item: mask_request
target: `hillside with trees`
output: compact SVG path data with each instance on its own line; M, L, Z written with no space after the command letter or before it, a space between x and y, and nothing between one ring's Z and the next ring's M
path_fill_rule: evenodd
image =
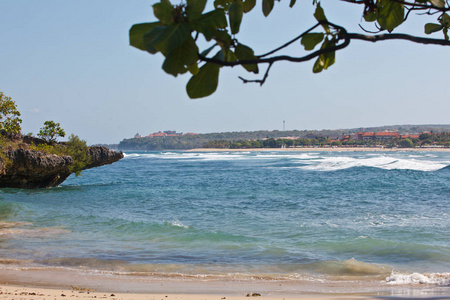
M161 150L185 150L197 148L271 148L281 148L283 145L288 146L293 146L293 137L297 146L320 146L329 145L329 141L339 139L346 135L364 132L395 131L402 135L411 134L419 134L423 132L432 132L436 134L443 132L450 132L450 124L438 124L436 125L400 125L360 128L329 130L303 130L281 131L276 130L272 131L263 130L259 131L210 133L206 134L188 135L160 137L148 137L124 139L119 144L117 148L121 150L142 150L146 151ZM281 139L287 137L291 139Z

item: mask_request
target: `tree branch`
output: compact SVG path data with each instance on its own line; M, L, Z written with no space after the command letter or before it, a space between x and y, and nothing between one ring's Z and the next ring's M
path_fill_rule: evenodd
M259 83L261 87L263 85L268 77L269 72L271 67L272 67L273 63L269 63L269 65L267 69L263 78L264 79L254 80L249 80L242 78L244 77L239 76L238 78L242 80L244 84L249 83Z
M407 1L399 0L390 0L392 1L403 4L403 5L408 6L415 7L414 10L425 10L430 9L437 10L443 12L450 11L450 7L439 7L437 6L424 4L418 3L412 3ZM366 5L366 0L341 0L339 1L355 4ZM447 5L448 6L448 2Z
M406 40L417 43L424 44L435 45L450 46L450 41L445 40L441 39L426 38L397 33L388 34L372 35L366 35L354 33L347 33L349 39L361 40L365 41L374 42L386 40Z
M312 27L295 38L281 46L265 54L257 56L259 58L261 58L272 54L287 47L293 43L297 41L301 38L306 34L318 27L318 26L322 24L320 22L318 23Z
M305 34L319 25L326 24L335 28L339 29L339 39L344 39L344 42L342 44L330 47L324 49L320 49L307 55L300 57L295 57L284 55L267 58L260 58L249 60L229 61L225 61L213 58L209 58L201 55L201 54L198 55L200 60L205 62L214 63L223 66L228 66L232 67L238 65L250 64L273 63L278 61L301 62L307 61L326 53L333 52L344 48L348 46L350 42L346 29L342 27L329 22L322 21L305 32L300 35L300 37ZM292 41L280 47L268 53L273 53L279 50L288 46ZM267 56L269 54L265 54L257 57ZM298 37L293 40L297 40L300 38Z
M263 85L268 77L270 69L274 63L279 61L300 62L305 62L324 54L337 51L345 48L350 44L351 40L360 40L372 42L387 40L405 40L421 44L432 45L450 46L450 41L439 39L427 38L408 35L406 34L396 33L373 35L367 35L355 33L348 33L345 28L326 21L318 22L318 23L292 40L281 46L263 55L255 56L258 58L249 60L227 61L211 58L198 54L199 60L209 63L213 63L222 66L226 66L233 67L238 65L267 63L269 65L262 79L253 80L249 80L239 77L244 83L254 82ZM341 44L326 48L317 50L307 55L299 57L295 57L284 55L276 56L265 58L264 57L274 53L290 45L318 26L326 24L337 29L337 42L344 40Z

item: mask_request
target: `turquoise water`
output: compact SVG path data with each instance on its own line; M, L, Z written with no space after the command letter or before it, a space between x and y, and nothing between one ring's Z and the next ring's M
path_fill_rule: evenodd
M199 153L185 152L127 152L124 159L112 165L84 171L82 177L71 177L58 188L40 190L0 189L0 259L14 259L20 265L74 267L115 272L212 276L287 278L357 278L366 277L393 281L408 281L423 276L432 282L450 284L450 152L444 152L242 152Z

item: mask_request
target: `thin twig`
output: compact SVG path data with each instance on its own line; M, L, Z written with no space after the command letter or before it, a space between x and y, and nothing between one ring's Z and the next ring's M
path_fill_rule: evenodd
M260 86L262 86L265 82L268 77L269 72L271 67L272 67L273 63L269 63L269 65L266 71L264 77L263 75L263 79L255 80L249 80L242 78L244 77L239 76L238 78L242 80L244 84L249 83L260 83Z
M257 58L262 58L264 57L272 54L287 47L301 38L306 34L318 27L318 26L322 24L319 21L318 23L298 36L290 41L279 47L269 52L262 55L257 56Z
M369 33L376 34L380 32L381 32L381 30L375 31L377 32L367 30L364 28L363 27L361 24L358 24L361 29L365 32Z

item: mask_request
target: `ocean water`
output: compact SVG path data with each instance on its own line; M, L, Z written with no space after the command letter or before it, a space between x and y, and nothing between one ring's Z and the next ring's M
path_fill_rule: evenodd
M59 187L42 190L0 189L0 268L23 267L50 267L73 268L122 274L199 277L208 278L298 280L376 280L387 284L426 283L449 286L450 279L450 152L198 152L127 152L124 159L114 164L84 171L81 177L71 177Z

